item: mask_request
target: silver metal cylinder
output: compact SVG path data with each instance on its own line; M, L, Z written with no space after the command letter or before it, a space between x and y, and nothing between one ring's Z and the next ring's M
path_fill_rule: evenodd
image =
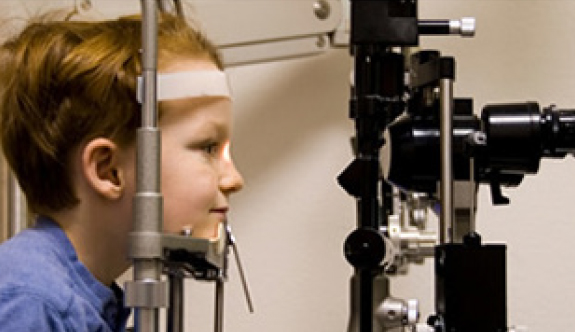
M9 172L7 181L8 197L8 237L12 237L27 227L27 207L25 198L16 178L13 173Z
M453 204L453 172L452 149L453 123L452 125L453 95L453 80L450 78L442 78L440 81L440 162L441 166L440 189L440 202L441 206L440 219L440 232L439 237L440 243L445 243L452 240L453 236L449 233L453 230L453 217L454 213Z
M0 158L0 237L0 242L1 242L15 235L28 226L28 216L26 200L16 178L3 158Z
M473 37L475 34L476 27L476 22L475 18L471 17L465 17L460 20L449 20L450 32L452 34L458 34L464 37Z
M164 296L146 296L150 294L157 293L159 292L155 290L144 292L141 291L142 287L136 287L134 292L147 293L130 295L128 287L126 290L128 296L137 298L146 303L141 303L134 309L135 332L159 332L159 308L164 305ZM159 260L147 260L137 259L134 265L134 280L151 284L147 289L161 288L159 280L160 276L161 266Z
M158 17L157 10L157 4L155 0L141 0L142 4L142 15L143 19L142 26L142 77L144 82L143 105L142 123L143 127L157 127L157 97L156 93L157 87L156 77L157 73L157 36L158 32L157 21Z
M153 309L144 309L140 308L134 312L135 328L135 332L155 332L159 331L158 318L158 314L157 310Z
M155 293L163 288L164 282L160 281L162 269L160 258L162 219L162 202L160 190L160 133L157 127L157 97L156 93L158 16L156 0L141 0L142 14L142 74L144 85L142 111L142 127L138 132L137 142L136 183L136 196L134 200L134 221L133 232L129 235L132 242L130 255L134 263L132 287L127 287L127 298L142 299L143 303L136 303L135 308L135 326L137 332L157 332L159 328L159 308L165 305L161 298L147 297L143 294L129 294L129 292L145 292L149 289L151 293ZM143 282L146 286L142 287Z

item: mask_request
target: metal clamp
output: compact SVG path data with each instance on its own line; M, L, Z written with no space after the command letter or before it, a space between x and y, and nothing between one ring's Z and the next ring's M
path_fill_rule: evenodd
M168 307L169 300L168 295L168 286L166 282L152 279L145 279L145 280L125 282L125 291L126 295L125 300L128 307L153 309L154 308L163 308Z

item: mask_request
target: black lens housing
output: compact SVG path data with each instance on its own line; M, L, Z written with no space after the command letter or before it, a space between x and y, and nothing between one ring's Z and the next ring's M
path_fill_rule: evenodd
M575 150L575 110L558 110L553 107L546 108L541 112L538 104L533 102L511 104L489 105L484 108L480 119L471 113L468 105L464 111L456 111L453 117L453 171L454 180L471 180L471 157L474 161L473 172L473 180L479 183L488 183L506 186L516 186L520 184L524 175L538 173L541 158L562 158ZM383 176L388 182L405 190L435 193L440 174L440 149L439 112L434 109L426 112L406 112L389 125L385 134L386 143L382 154ZM479 142L473 138L478 136L483 137L483 141Z

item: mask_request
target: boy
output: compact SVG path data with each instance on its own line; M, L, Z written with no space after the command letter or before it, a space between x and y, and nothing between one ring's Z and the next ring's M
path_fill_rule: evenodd
M0 139L5 155L25 194L31 211L38 216L34 227L24 231L0 246L0 331L124 331L128 311L122 305L122 292L113 281L131 265L127 257L128 235L132 228L132 198L135 192L135 132L141 121L137 79L141 70L141 21L135 17L102 22L32 22L17 36L6 42L0 50ZM159 125L162 132L162 192L164 199L164 231L175 233L190 229L195 237L214 237L228 210L228 196L241 189L243 182L228 152L231 133L231 105L221 61L213 45L182 19L163 13L158 21Z

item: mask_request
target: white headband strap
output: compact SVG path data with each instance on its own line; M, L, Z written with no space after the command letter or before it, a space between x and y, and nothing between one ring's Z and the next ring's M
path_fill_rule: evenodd
M224 72L215 70L207 70L205 71L193 71L166 73L159 73L157 77L157 101L187 98L210 96L225 97L231 98L231 93L226 74ZM143 99L143 81L142 77L138 77L137 85L137 100L141 103Z

